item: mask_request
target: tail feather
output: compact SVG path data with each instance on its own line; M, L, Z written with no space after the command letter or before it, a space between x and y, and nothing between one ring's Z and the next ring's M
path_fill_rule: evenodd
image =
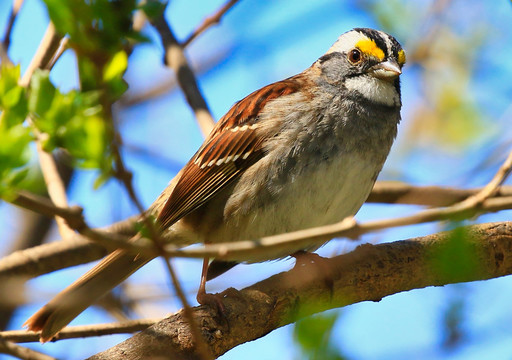
M100 297L119 284L134 272L151 260L122 250L116 250L104 259L98 264L56 296L47 304L28 319L24 324L29 330L36 331L41 331L40 338L40 342L46 342L50 340L71 321Z

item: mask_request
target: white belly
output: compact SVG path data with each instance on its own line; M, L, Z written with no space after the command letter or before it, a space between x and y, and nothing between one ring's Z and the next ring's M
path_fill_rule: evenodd
M338 156L330 163L324 163L315 166L315 169L294 177L286 186L275 199L265 206L256 206L251 209L238 206L242 204L247 204L247 196L257 196L261 195L256 192L227 204L226 208L231 207L230 218L235 219L210 235L212 242L256 239L261 237L335 223L348 216L355 215L368 196L381 165L351 154L350 156ZM296 248L292 247L283 251L272 253L266 253L264 257L257 257L243 260L254 262L284 257L304 248Z

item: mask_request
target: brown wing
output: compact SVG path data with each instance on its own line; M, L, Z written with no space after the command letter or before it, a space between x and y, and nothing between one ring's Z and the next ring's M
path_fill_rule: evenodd
M180 219L198 208L236 178L244 171L263 156L262 144L265 138L258 130L258 115L264 107L270 100L296 92L300 85L300 78L297 76L266 86L252 93L234 105L220 120L203 145L189 162L185 165L182 175L158 217L159 222L163 228L167 228Z

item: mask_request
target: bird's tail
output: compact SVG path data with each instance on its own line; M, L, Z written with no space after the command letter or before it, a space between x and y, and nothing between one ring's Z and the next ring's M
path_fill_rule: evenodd
M50 340L64 327L83 311L91 305L99 298L119 284L134 272L152 259L144 257L122 250L116 250L106 257L98 264L61 292L48 303L28 319L24 324L29 330L36 331L41 331L40 338L40 342L46 342Z

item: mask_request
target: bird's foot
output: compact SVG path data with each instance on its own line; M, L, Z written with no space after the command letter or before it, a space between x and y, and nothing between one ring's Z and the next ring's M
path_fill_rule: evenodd
M239 297L239 291L232 287L231 287L219 293L207 293L204 291L199 291L196 298L200 305L207 305L216 308L221 316L225 318L226 316L225 307L223 301L224 298L228 296Z

